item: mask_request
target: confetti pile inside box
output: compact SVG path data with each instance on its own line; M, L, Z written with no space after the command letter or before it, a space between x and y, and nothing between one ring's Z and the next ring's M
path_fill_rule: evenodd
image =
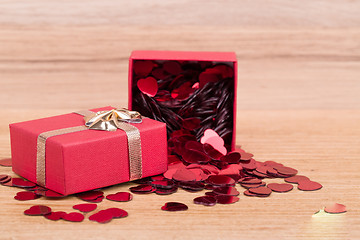
M235 53L205 52L134 51L130 57L129 68L129 109L140 113L149 118L143 118L143 123L130 123L140 129L142 164L142 175L132 182L139 185L129 187L129 192L119 192L106 195L99 188L131 180L131 157L133 153L122 128L112 132L89 130L57 136L49 138L46 148L46 186L39 186L36 171L36 138L41 132L79 125L83 120L75 114L70 114L71 120L58 119L53 121L45 120L37 125L32 123L28 124L33 130L12 132L12 138L21 140L12 141L12 163L14 171L26 179L0 174L0 183L5 186L24 188L14 198L20 201L33 200L42 197L49 200L61 198L65 195L75 193L78 198L89 203L78 204L72 207L77 211L69 213L61 211L53 211L49 206L33 205L23 213L33 216L43 216L47 219L55 221L62 219L67 221L80 222L85 218L83 213L95 211L103 199L119 202L131 201L135 194L156 194L163 195L174 194L180 188L193 195L193 203L208 206L219 204L230 204L238 202L241 188L244 196L261 198L268 197L273 193L284 193L293 190L295 183L298 190L311 191L322 189L322 185L305 176L299 175L297 170L274 161L257 161L252 154L235 145L237 62ZM89 220L105 224L113 219L129 216L125 210L117 208L109 208L95 212L89 216ZM181 211L188 210L188 206L179 202L164 202L161 209L167 211ZM346 212L345 206L338 204L323 209L330 213ZM11 159L4 159L0 164L11 167ZM56 142L68 151L56 152ZM102 161L109 161L105 165L111 169L103 169L102 164L90 165ZM275 183L266 184L266 179L280 179ZM32 139L29 143L24 140L26 134L30 134ZM66 144L73 141L79 144ZM58 185L64 182L66 186ZM83 154L76 154L79 150Z

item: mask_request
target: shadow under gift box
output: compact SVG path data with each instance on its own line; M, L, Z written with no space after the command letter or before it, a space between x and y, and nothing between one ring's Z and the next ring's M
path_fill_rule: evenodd
M129 165L128 145L126 133L122 130L118 129L114 132L98 130L93 130L87 129L87 130L59 135L50 137L46 140L46 154L45 158L46 164L46 188L50 189L62 194L67 195L122 183L130 180ZM18 123L10 124L12 163L13 171L19 175L33 182L37 182L36 172L37 150L37 139L40 134L48 131L65 128L84 125L84 117L75 113L71 113L52 117ZM142 176L145 177L160 174L167 170L167 149L166 128L165 124L145 117L141 123L130 124L139 129L141 141L142 161ZM111 107L90 110L94 112L114 109Z
M198 52L176 51L133 51L129 60L129 109L141 112L146 116L167 123L168 138L174 131L182 129L182 120L189 118L199 118L201 122L201 127L192 131L199 141L205 130L209 128L214 130L224 139L225 145L229 151L235 149L236 123L236 103L237 81L237 60L234 52ZM159 88L157 95L151 97L141 92L136 84L140 80L146 80L149 78L155 78L158 84ZM176 90L181 91L185 89L181 86L189 81L189 86L200 86L188 98L182 99L175 99L173 94ZM168 99L159 101L160 94L168 94ZM228 72L214 71L218 66L226 67L223 70ZM204 94L204 89L210 89L207 94Z

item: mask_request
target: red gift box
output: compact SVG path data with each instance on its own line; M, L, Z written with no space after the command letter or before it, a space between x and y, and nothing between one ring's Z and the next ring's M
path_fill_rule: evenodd
M46 188L65 195L81 192L125 182L130 180L129 152L127 136L123 130L109 131L86 129L87 130L58 135L50 137L46 140L45 169ZM10 126L12 161L13 171L19 175L33 182L38 182L37 175L37 146L38 136L44 132L78 126L84 126L84 117L75 113L11 124ZM167 170L167 152L166 127L164 123L147 118L143 118L141 123L129 123L140 131L142 166L142 177L160 174ZM94 112L114 109L111 107L90 110Z
M230 150L235 149L236 123L237 61L235 53L231 52L192 52L170 51L133 51L129 60L129 109L135 110L141 112L148 117L167 123L167 131L169 135L179 129L188 128L193 125L200 121L200 127L192 131L199 140L205 130L209 128L214 130L224 139L226 147ZM198 97L199 101L192 103L194 94ZM212 107L209 103L213 97L215 99ZM205 89L210 89L210 93L204 93ZM191 106L187 110L185 106ZM183 127L186 121L187 126Z

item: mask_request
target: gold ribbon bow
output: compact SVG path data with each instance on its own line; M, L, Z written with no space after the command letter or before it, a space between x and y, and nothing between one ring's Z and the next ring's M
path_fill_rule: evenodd
M135 111L131 111L123 108L124 109L113 109L109 111L102 111L94 113L84 117L85 121L85 125L90 129L99 130L111 131L115 131L118 129L122 129L121 124L121 122L130 123L140 123L142 122L142 118L141 114Z
M37 183L42 186L46 187L46 161L45 157L46 145L46 141L49 137L86 130L91 129L96 130L115 131L119 129L123 130L126 134L128 142L129 169L130 171L130 180L140 179L142 176L142 162L141 143L140 134L139 129L129 123L142 123L142 118L141 114L135 111L131 111L126 109L114 109L109 111L105 111L93 112L86 110L74 112L83 116L84 115L85 125L49 131L39 134L37 141L37 163L36 167Z

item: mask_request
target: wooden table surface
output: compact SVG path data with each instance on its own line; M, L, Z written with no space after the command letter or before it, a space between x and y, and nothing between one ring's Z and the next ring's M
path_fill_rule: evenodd
M10 158L9 123L59 114L81 109L108 105L127 106L127 78L128 58L131 51L137 49L221 51L236 51L239 60L237 144L254 154L257 161L274 160L298 169L299 173L323 184L323 190L312 192L303 192L296 189L287 194L273 194L266 199L241 196L237 204L206 207L192 204L193 198L204 193L189 193L182 191L169 196L149 195L136 195L133 201L126 203L102 202L98 208L119 207L129 211L129 217L103 225L86 220L81 223L53 222L40 217L23 216L23 210L34 204L46 204L57 210L71 211L71 206L82 202L73 196L60 201L40 199L20 203L12 198L19 189L0 187L0 239L117 239L360 239L360 233L360 31L360 1L354 0L255 1L251 0L207 1L129 1L95 0L72 1L28 0L12 1L0 0L0 158ZM345 204L349 210L346 214L313 216L314 212L332 202ZM189 211L176 213L163 212L159 208L167 201L180 201L189 205ZM122 184L104 190L108 194L127 189L132 184ZM10 168L0 167L0 173L14 175Z

